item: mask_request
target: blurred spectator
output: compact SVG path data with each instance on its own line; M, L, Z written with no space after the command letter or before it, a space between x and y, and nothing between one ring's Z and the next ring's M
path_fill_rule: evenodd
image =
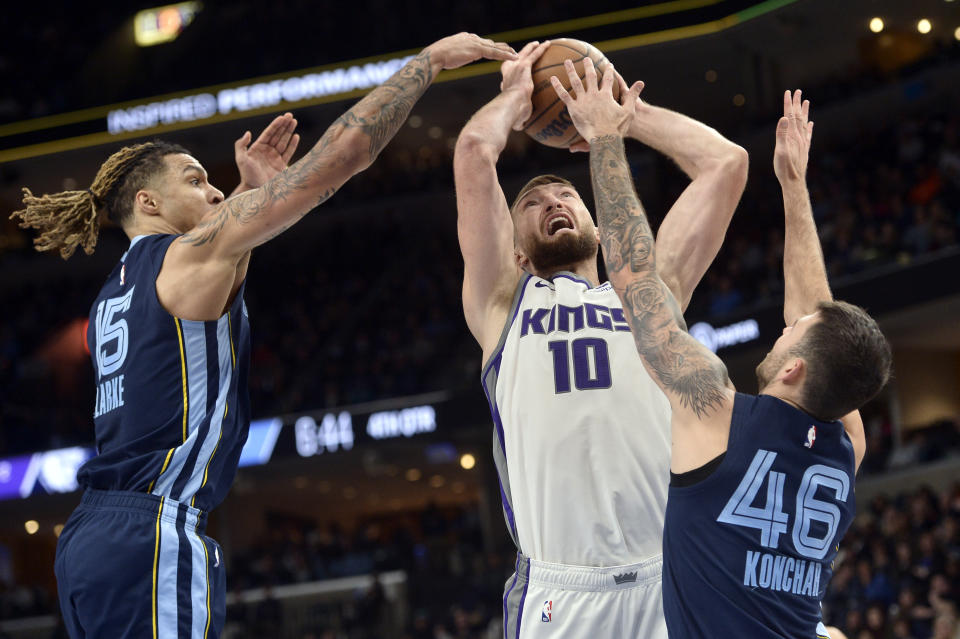
M850 637L928 639L932 637L956 639L956 616L960 606L960 538L960 483L939 495L927 487L891 498L879 497L857 518L841 544L834 575L823 602L825 620L836 625Z

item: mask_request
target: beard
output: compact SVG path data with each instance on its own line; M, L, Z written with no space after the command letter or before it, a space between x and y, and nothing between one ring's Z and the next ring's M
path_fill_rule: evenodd
M756 373L758 384L758 390L761 391L769 384L788 358L789 353L775 353L772 349L756 368Z
M531 264L535 270L543 274L557 271L591 258L596 259L598 244L595 234L586 232L586 230L578 230L575 235L566 233L548 242L535 240L528 254Z

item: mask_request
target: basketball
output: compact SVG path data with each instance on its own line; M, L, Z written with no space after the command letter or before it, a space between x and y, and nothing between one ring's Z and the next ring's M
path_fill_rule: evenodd
M532 69L534 88L532 95L532 116L523 131L541 143L551 147L566 148L582 140L571 121L567 108L557 95L550 82L550 76L557 76L563 86L574 95L563 62L568 59L572 60L579 77L584 78L584 58L591 57L600 79L609 63L601 51L589 43L574 39L565 38L552 41L550 46L537 61ZM613 95L617 100L620 95L620 86L616 81L613 86Z

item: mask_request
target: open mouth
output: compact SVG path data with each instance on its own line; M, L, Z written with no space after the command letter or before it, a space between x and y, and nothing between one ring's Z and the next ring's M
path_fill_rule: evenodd
M552 236L564 229L574 230L574 225L571 217L564 213L558 213L548 218L545 225L546 233L548 236Z

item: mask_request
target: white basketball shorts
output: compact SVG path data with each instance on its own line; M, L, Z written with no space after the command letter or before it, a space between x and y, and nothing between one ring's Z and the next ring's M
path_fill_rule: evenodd
M600 568L564 565L531 560L518 553L514 576L506 581L503 601L504 611L504 639L668 639L663 613L661 582L662 558L658 556L637 564Z

